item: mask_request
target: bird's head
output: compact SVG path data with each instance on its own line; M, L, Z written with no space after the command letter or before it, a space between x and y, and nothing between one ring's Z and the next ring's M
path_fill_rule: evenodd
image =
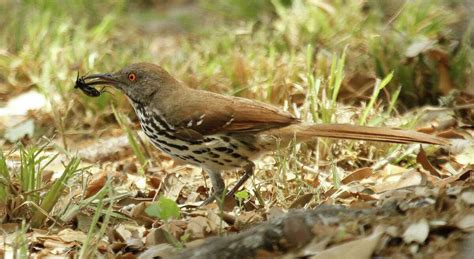
M83 78L88 85L109 85L114 87L121 91L133 102L137 104L147 105L152 101L156 94L165 94L181 86L167 71L160 67L160 66L148 63L136 63L125 67L122 69L114 73L106 73L89 75Z

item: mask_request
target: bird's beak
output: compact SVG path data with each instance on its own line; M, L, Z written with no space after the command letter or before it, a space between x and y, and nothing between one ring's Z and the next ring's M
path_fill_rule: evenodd
M116 79L115 78L113 74L107 73L103 73L101 74L94 74L83 77L83 79L87 85L108 85L115 86L117 87L120 82Z

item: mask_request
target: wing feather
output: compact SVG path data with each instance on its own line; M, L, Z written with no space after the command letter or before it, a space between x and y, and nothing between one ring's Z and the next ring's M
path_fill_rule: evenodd
M274 106L260 102L237 97L219 95L211 92L196 90L192 90L192 94L185 101L181 96L176 96L175 105L172 107L161 107L161 111L165 110L165 116L168 122L189 138L196 139L199 135L203 136L223 133L246 132L250 133L257 132L269 129L282 127L299 122L293 115ZM186 102L186 105L179 105L180 102Z

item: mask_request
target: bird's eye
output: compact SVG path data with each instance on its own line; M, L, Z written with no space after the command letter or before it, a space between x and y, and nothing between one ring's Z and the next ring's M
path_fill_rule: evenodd
M130 81L135 81L137 77L135 73L129 73L128 78Z

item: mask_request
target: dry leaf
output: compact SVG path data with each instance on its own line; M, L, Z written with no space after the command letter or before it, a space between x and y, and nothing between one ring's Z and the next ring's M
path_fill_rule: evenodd
M184 233L184 231L187 227L188 226L186 222L182 220L170 220L168 223L160 227L161 228L166 230L166 231L172 235L177 239L179 239Z
M134 238L128 238L130 239L126 239L125 241L127 249L127 250L131 250L135 251L143 249L144 245L144 243L140 240L142 239Z
M459 220L457 221L456 226L461 229L465 231L473 231L474 229L474 214L470 214L466 215Z
M162 181L163 180L159 177L155 176L150 176L146 179L148 180L148 184L154 189L159 189L161 185Z
M410 186L420 185L424 179L421 174L415 170L411 169L404 169L403 174L390 175L390 176L386 178L381 182L376 184L373 188L376 193L379 193L391 190L393 190ZM394 167L400 169L394 169L399 172L401 167Z
M369 177L373 174L373 170L369 167L365 167L354 171L348 175L341 181L343 184L347 184L354 181L358 181Z
M72 247L79 246L79 243L73 242L64 242L60 240L49 239L45 239L47 240L44 240L43 245L45 248L49 248L59 252L60 253L64 253L70 250Z
M191 240L196 239L200 239L205 237L212 233L216 232L217 228L214 224L205 217L197 216L199 217L192 217L188 223L188 228L187 226L186 232L190 234L190 238Z
M307 194L302 195L297 198L290 206L289 208L293 209L298 208L303 208L306 204L310 202L314 196L315 195L311 193L307 193Z
M164 182L165 190L164 196L175 201L176 201L183 188L185 184L177 178L175 174L168 174L165 178Z
M147 247L153 247L157 245L158 244L163 244L167 242L165 236L166 235L162 232L166 230L164 230L159 228L152 228L154 229L149 229L148 235L146 237L146 241L145 243Z
M467 204L469 205L473 205L474 203L474 190L470 189L471 190L463 191L461 195L461 199Z
M420 149L416 159L417 162L422 165L423 168L428 171L432 174L438 177L441 177L440 173L437 171L429 161L427 157L426 153L422 147L420 145Z
M455 160L460 164L465 165L474 165L474 146L471 142L471 146L468 147L462 151L463 152L455 156Z
M341 245L335 246L321 252L309 258L318 259L324 259L328 258L335 259L360 258L372 258L372 255L378 243L384 232L384 228L379 226L375 228L374 233L367 237L345 243Z
M65 242L79 242L83 243L87 240L87 236L84 232L80 231L76 231L71 229L64 229L57 234L60 239Z
M429 232L429 228L428 221L424 218L419 221L415 223L413 223L407 228L403 234L403 238L404 242L408 244L412 242L415 242L420 244L424 243L424 242L428 236Z
M458 131L454 129L447 129L447 130L440 132L437 134L435 134L439 137L450 139L464 139L464 136Z
M107 173L106 171L102 171L101 173L95 175L92 180L88 182L87 188L85 192L85 198L91 197L92 196L97 193L100 189L102 189L105 184L107 180Z
M249 211L247 212L243 212L239 215L236 218L234 225L237 229L242 230L247 229L257 224L258 223L263 221L263 218L261 214L253 211Z

